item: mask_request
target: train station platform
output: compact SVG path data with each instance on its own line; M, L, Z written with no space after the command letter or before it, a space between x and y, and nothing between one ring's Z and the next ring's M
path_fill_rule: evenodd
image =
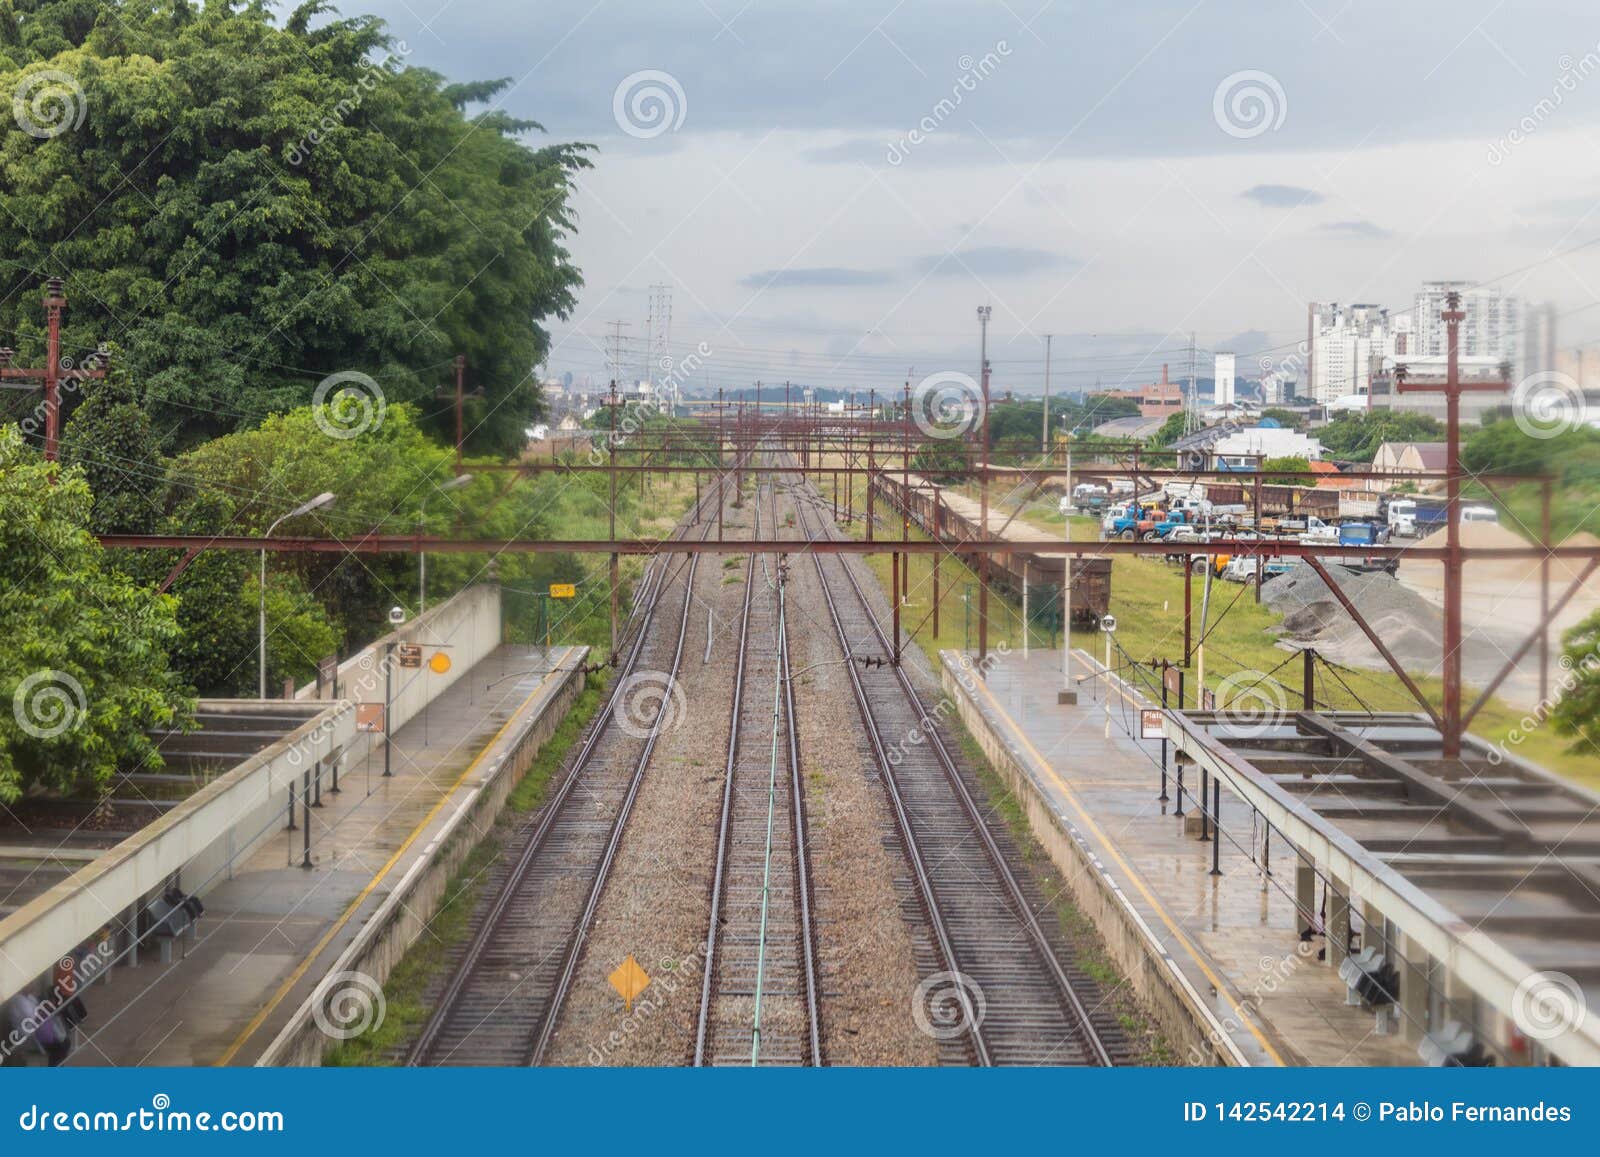
M1062 652L1035 650L1025 659L1018 653L991 656L980 679L971 656L941 651L942 681L962 718L1019 798L1079 907L1096 921L1114 959L1157 1013L1187 1063L1269 1065L1418 1065L1417 1047L1383 1027L1371 1011L1346 1004L1347 988L1334 967L1321 960L1322 936L1301 940L1292 849L1266 846L1249 813L1226 789L1221 793L1222 841L1201 841L1193 775L1188 778L1180 817L1175 764L1169 763L1166 801L1161 800L1161 741L1140 739L1140 707L1156 706L1112 674L1109 729L1103 667L1079 649L1072 656L1078 704L1058 704L1062 680ZM1281 858L1271 875L1265 870L1273 854Z
M499 645L400 727L393 739L387 779L383 741L362 734L342 771L337 795L325 783L320 806L297 809L296 827L260 844L232 869L231 877L207 892L192 942L178 945L169 964L147 951L136 965L121 964L104 972L83 994L89 1014L71 1065L251 1065L296 1014L327 972L425 857L436 851L437 836L485 774L484 761L507 729L562 712L580 681L587 648ZM306 864L304 815L310 814L309 868Z

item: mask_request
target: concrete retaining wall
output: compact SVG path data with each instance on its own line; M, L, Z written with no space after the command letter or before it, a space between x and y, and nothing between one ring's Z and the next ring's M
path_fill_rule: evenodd
M386 673L392 681L392 729L398 729L500 644L502 638L501 591L497 584L482 583L470 586L343 661L338 668L338 697L356 703L384 703ZM390 646L400 643L419 643L422 647L424 665L420 668L401 668L397 664L388 672ZM450 658L450 669L442 675L431 670L426 663L437 650ZM314 681L296 691L297 700L314 699L319 689ZM332 688L322 689L331 696Z
M963 682L976 677L946 653L941 655L941 679L945 692L956 705L961 719L1025 812L1033 833L1063 878L1075 905L1092 921L1105 942L1111 958L1153 1014L1162 1032L1183 1057L1214 1065L1242 1065L1247 1063L1203 998L1183 974L1150 927L1083 840L1056 811L1026 765L1027 759L1002 737L992 716L981 708Z
M522 705L479 758L472 777L463 784L443 826L346 949L327 969L326 975L255 1062L259 1066L318 1066L334 1042L317 1026L318 1012L353 989L340 976L356 972L381 986L445 901L449 883L486 830L494 823L510 793L565 716L586 683L581 669L588 656L588 648L574 648L539 693Z
M176 872L185 891L201 894L225 878L230 864L258 841L278 831L291 783L298 783L305 771L349 745L355 735L355 708L347 702L316 709L316 704L305 706L306 722L227 772L151 823L0 922L0 997L8 997L52 968L53 964L162 886ZM207 711L259 711L262 704L252 701L206 701Z

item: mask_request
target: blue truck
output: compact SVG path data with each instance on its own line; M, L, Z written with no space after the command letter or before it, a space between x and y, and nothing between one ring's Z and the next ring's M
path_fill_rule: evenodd
M1165 511L1158 508L1133 506L1125 513L1116 517L1109 517L1101 524L1104 538L1119 538L1130 541L1136 540L1153 541L1165 538L1175 527L1193 525L1189 514L1183 511Z

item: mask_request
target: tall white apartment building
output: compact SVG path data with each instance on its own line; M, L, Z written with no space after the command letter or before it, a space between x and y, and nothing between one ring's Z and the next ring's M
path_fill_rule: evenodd
M1391 318L1387 310L1376 305L1363 303L1340 306L1337 302L1312 303L1309 311L1308 334L1309 353L1307 370L1308 396L1318 403L1329 403L1341 397L1368 392L1375 359L1393 356L1397 349L1405 353L1410 339L1410 318Z
M1472 288L1472 283L1461 281L1425 282L1410 311L1395 314L1373 304L1312 303L1308 311L1308 394L1313 401L1326 404L1345 396L1370 394L1373 375L1383 375L1397 364L1409 365L1419 372L1437 362L1442 365L1447 351L1447 328L1441 316L1451 292L1459 293L1463 313L1460 351L1463 367L1494 366L1502 362L1517 364L1522 325L1520 300L1494 287Z
M1214 373L1213 404L1217 406L1231 405L1236 399L1236 356L1229 351L1215 354Z
M1463 357L1516 364L1522 322L1520 300L1494 286L1474 288L1467 281L1430 281L1416 295L1412 314L1417 334L1417 346L1413 353L1422 358L1444 358L1447 353L1447 328L1441 316L1451 292L1459 292L1461 308L1465 314L1460 331L1460 353Z

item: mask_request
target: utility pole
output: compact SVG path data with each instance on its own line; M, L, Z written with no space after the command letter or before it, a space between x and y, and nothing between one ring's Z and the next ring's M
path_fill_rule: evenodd
M464 394L464 381L465 357L463 353L455 356L455 454L456 474L460 474L462 463L464 432L463 416Z
M614 544L616 537L616 509L617 489L616 448L618 413L621 403L616 381L612 380L607 402L610 416L610 427L608 441L609 477L608 534ZM619 600L619 556L614 550L609 557L610 610L610 657L614 662L617 657L617 647Z
M1062 667L1062 686L1058 693L1058 705L1076 705L1077 693L1072 684L1071 672L1072 580L1072 557L1069 552L1063 556L1062 612L1063 616L1062 633L1063 646ZM1069 429L1066 435L1066 492L1069 502L1073 493L1072 472L1072 443L1073 431ZM1064 543L1070 550L1071 534L1071 514L1064 516Z
M40 382L43 387L44 458L47 462L59 461L60 409L60 382L102 379L106 376L107 349L102 345L89 360L90 368L63 368L60 347L60 326L66 303L63 278L53 277L47 280L44 304L47 326L47 344L46 363L43 368L15 367L11 364L16 352L8 347L0 348L0 382ZM34 385L11 387L32 390Z
M1195 334L1191 331L1188 347L1188 396L1185 400L1185 434L1191 433L1198 428L1198 414L1196 368L1196 353Z
M989 459L987 432L990 384L990 369L987 354L987 329L992 313L992 307L986 305L978 307L977 314L980 324L980 377L982 411L979 424L981 473L980 484L980 535L986 539L989 535L988 471ZM989 556L986 551L979 557L979 664L986 660L988 639Z
M1447 760L1460 757L1462 729L1462 631L1463 565L1460 536L1460 396L1467 392L1504 392L1509 388L1508 374L1497 380L1463 382L1460 377L1459 356L1459 327L1466 314L1460 307L1460 293L1450 292L1447 297L1447 308L1439 314L1447 328L1447 364L1445 381L1407 381L1403 366L1396 369L1396 389L1399 393L1444 392L1446 403L1446 437L1447 535L1444 565L1442 754Z
M1050 421L1049 412L1051 353L1052 335L1047 333L1045 339L1044 384L1041 452L1044 457L1045 466L1049 466L1050 444Z

